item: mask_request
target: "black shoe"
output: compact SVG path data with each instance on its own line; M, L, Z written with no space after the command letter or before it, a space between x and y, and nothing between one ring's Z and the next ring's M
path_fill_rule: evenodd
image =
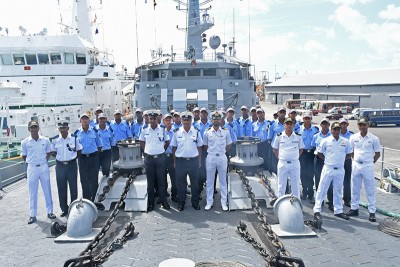
M170 206L168 202L166 201L162 203L162 207L167 210L171 209L170 208Z
M154 210L154 204L148 204L147 211L148 212L150 212Z
M68 215L68 212L62 212L60 216L60 217L64 217Z
M198 199L200 202L202 200L202 196L203 195L199 194Z
M344 201L344 205L348 207L351 207L351 202L349 201Z
M36 217L30 217L28 221L28 224L32 224L32 223L36 222L37 218L36 220Z
M179 204L178 207L178 211L183 211L184 209L184 205L183 204Z
M350 209L348 213L345 215L350 216L358 216L359 214L359 210L357 209L358 210L354 210Z
M175 202L179 202L177 197L176 196L172 196L171 199L171 201Z
M48 213L47 216L49 219L56 219L56 216L52 213Z
M218 193L217 189L214 189L214 194L217 194Z
M376 220L375 213L370 213L369 216L369 221L372 222L376 222Z
M338 213L340 214L334 214L335 216L346 220L349 220L349 216L343 213Z
M330 204L328 206L329 210L334 211L334 206Z
M187 195L191 195L191 191L187 189L186 192Z
M200 210L200 205L197 203L193 203L192 206L195 210Z
M314 219L311 223L312 226L317 229L321 229L322 223L322 221L321 216L319 212L315 212L314 215Z

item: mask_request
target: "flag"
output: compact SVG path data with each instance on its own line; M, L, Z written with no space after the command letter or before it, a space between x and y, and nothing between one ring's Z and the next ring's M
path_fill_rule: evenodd
M96 23L97 19L97 15L95 13L95 16L93 22L94 23Z
M8 36L9 30L8 32L8 28L5 28L6 33Z
M155 11L156 5L157 5L156 0L153 0L154 9Z
M96 28L95 33L96 34L100 33L99 32L98 28Z

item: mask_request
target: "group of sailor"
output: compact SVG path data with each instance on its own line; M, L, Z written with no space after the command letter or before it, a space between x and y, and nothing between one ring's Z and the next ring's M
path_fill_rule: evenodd
M139 107L135 112L135 118L130 124L123 119L120 110L114 111L114 119L110 122L100 106L94 112L96 119L91 120L87 114L80 115L81 127L72 134L69 132L68 121L58 123L60 134L51 140L39 135L39 124L33 120L27 125L31 135L22 142L22 155L28 165L27 171L30 203L30 213L29 224L36 221L38 181L40 180L45 197L48 218L54 219L49 173L47 160L52 153L56 158L56 177L62 218L68 214L68 186L70 193L70 203L77 198L77 175L79 170L83 198L95 201L98 184L98 175L100 167L103 175L109 176L112 162L119 160L118 141L134 139L140 142L144 158L147 179L148 211L153 211L156 196L163 209L169 209L167 173L171 181L171 200L178 203L178 211L184 211L187 192L187 175L190 181L191 203L193 208L199 211L202 189L206 184L206 203L205 210L210 210L214 203L216 177L219 177L222 210L228 211L227 194L227 167L229 158L235 155L235 143L238 137L249 136L259 137L258 153L264 160L263 167L278 175L278 197L290 192L303 200L307 198L315 204L314 211L318 216L327 193L330 207L336 216L347 219L358 214L361 184L363 180L367 192L370 220L375 221L375 199L373 183L373 164L379 157L380 145L377 137L368 132L368 122L364 119L360 119L358 125L360 132L354 135L347 130L348 123L345 119L332 124L329 132L330 121L324 118L321 122L321 130L311 125L312 117L310 113L303 113L303 122L296 121L296 111L291 111L286 117L286 109L280 106L272 121L265 120L265 111L260 106L250 108L242 105L240 118L236 118L234 109L212 111L210 120L207 108L194 108L192 112L172 112L163 115L159 110L150 110L143 112ZM344 187L343 199L346 205L351 205L351 209L347 215L343 213L342 193ZM314 183L317 191L316 200L314 198ZM287 185L290 176L290 190Z

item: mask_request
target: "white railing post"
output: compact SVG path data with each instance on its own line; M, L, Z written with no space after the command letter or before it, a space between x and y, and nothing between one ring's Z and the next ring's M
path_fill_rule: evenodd
M385 158L384 154L385 152L385 148L386 147L382 146L382 150L381 165L381 174L380 172L381 178L380 176L381 185L383 182L383 174L384 162Z

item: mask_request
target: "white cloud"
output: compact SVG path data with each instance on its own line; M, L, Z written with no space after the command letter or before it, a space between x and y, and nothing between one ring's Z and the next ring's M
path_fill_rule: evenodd
M304 46L304 51L308 52L312 52L325 51L327 50L327 48L319 42L315 40L308 40Z
M354 5L358 3L362 4L366 4L375 1L373 0L331 0L332 3L339 5L345 5L349 6Z
M394 66L400 64L400 35L398 34L400 31L400 23L388 23L386 22L381 24L373 23L369 23L366 17L356 10L348 6L340 6L335 12L335 14L329 18L340 24L350 35L350 39L366 42L371 50L370 55L364 57L363 61L369 58L374 59L378 58L382 61L385 61Z
M334 28L332 27L328 28L320 27L314 27L313 30L316 34L325 36L328 39L335 39L336 37L336 32Z
M400 19L400 7L397 7L393 4L391 4L386 7L386 10L381 10L383 11L379 12L379 17L383 19L392 20L396 20Z

